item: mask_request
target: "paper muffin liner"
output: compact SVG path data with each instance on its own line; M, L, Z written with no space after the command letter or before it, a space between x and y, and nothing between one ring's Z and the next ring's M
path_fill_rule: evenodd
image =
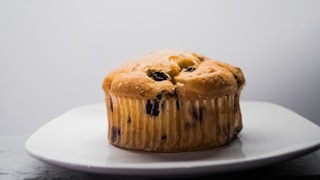
M163 152L177 152L203 150L223 145L231 141L242 129L242 123L239 102L239 95L235 94L212 99L188 101L180 101L175 99L167 100L151 99L145 100L128 98L116 96L109 94L106 98L106 102L108 114L108 139L111 144L125 148L142 150L146 151Z

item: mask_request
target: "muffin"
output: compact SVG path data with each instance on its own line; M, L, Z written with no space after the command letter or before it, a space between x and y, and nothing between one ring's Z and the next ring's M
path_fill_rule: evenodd
M161 152L177 152L196 151L208 149L224 145L231 141L242 129L242 121L239 103L240 93L245 83L245 78L240 68L228 64L220 61L216 61L192 52L164 50L159 50L134 60L113 71L106 76L103 82L103 88L105 95L108 120L108 137L109 143L119 147L146 151Z

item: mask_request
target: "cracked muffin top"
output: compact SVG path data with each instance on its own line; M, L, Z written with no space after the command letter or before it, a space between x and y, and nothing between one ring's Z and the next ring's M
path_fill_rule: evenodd
M173 98L185 100L210 99L232 94L239 93L245 84L245 78L240 68L228 64L220 61L216 61L192 52L165 50L159 50L134 60L113 71L107 75L103 82L103 88L105 91L117 96L140 99L160 98L167 100Z

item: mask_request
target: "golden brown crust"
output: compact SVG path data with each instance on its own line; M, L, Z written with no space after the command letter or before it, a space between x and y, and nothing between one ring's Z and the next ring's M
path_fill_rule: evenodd
M125 65L107 75L103 83L103 88L105 92L109 91L115 95L124 97L140 99L146 99L155 98L160 95L165 99L169 99L175 96L176 98L181 99L195 100L200 99L209 99L223 96L233 94L240 91L245 83L245 78L240 68L221 62L212 60L206 57L198 55L194 53L186 52L179 52L167 50L162 50L160 51L156 51L150 54L137 59L133 62ZM160 75L160 80L154 80L154 78L158 78Z

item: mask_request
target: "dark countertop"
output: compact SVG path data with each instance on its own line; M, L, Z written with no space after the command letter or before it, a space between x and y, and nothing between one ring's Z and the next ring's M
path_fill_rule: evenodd
M0 180L11 180L15 179L20 180L20 179L27 180L50 179L64 179L68 180L77 179L83 180L90 179L152 179L156 179L159 177L136 177L109 175L93 174L66 169L44 163L33 158L27 154L24 148L25 141L27 140L28 136L2 136L0 139ZM234 178L241 179L268 178L280 177L282 178L290 176L291 177L306 179L316 179L320 177L320 150L301 157L284 162L256 169L225 174L204 174L200 179L228 179ZM196 177L184 177L184 179L192 179ZM183 178L181 177L170 177L170 179L175 178Z

